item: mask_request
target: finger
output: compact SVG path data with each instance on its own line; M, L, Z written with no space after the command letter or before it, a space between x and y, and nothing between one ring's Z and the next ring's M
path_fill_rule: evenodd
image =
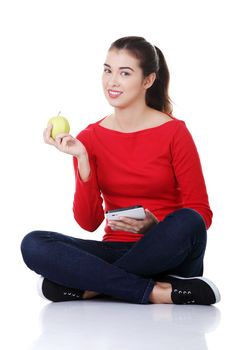
M55 139L58 138L62 139L67 136L72 136L68 133L58 133L57 135L56 133Z
M61 144L63 141L69 137L71 137L70 135L66 133L67 134L63 133L60 133L55 136L55 141L57 144Z
M43 132L43 137L45 142L47 142L50 136L50 132L48 132L48 128L45 128Z
M72 136L68 134L67 135L62 137L62 134L60 134L55 137L55 146L60 150L64 151L67 146L71 146L75 142Z
M115 219L113 223L108 223L108 226L113 230L122 230L127 226L119 222L116 222Z
M110 221L112 222L108 222L108 226L112 228L112 229L116 229L120 228L119 222L118 224L114 219L114 222Z
M108 224L112 230L125 231L137 233L139 232L142 225L138 223L135 225L127 224L124 222L116 220L114 220L114 222L112 221L109 223Z
M146 214L147 218L149 218L153 219L154 222L159 223L159 221L157 217L151 212L147 209L145 209Z
M56 144L56 145L60 145L62 141L62 139L60 137L56 136L54 140Z
M115 220L111 222L110 221L109 226L114 227L116 227L118 229L122 229L129 226L132 226L122 221L118 220Z
M62 144L65 146L75 144L76 140L77 139L75 139L70 135L66 135L68 136L64 136L62 139Z
M54 126L50 125L45 129L44 130L43 135L44 141L45 143L54 145L55 143L51 136L52 127Z
M117 219L122 222L129 225L135 225L140 221L142 220L140 220L127 217L120 217Z

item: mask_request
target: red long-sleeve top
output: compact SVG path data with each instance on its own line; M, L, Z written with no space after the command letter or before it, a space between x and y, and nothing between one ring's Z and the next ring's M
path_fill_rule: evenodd
M77 158L73 157L76 183L73 205L74 218L81 227L88 231L95 231L103 221L107 210L137 205L141 205L151 211L160 221L170 213L180 208L192 208L201 214L208 229L211 224L212 216L199 156L193 139L184 122L173 117L173 119L159 126L134 132L126 133L108 129L100 125L101 120L90 125L78 134L77 138L84 144L88 152L91 169L90 177L87 182L83 182L79 177ZM133 242L138 240L143 235L122 231L113 231L106 223L103 241L112 241Z

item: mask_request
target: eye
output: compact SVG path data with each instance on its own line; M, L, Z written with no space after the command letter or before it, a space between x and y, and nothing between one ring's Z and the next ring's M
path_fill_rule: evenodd
M122 71L121 74L123 76L129 76L130 74L130 73L126 71Z
M108 74L112 72L111 71L109 68L104 68L104 72Z

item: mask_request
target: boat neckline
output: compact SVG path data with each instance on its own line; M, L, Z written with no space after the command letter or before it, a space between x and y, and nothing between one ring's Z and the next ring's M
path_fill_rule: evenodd
M129 135L133 135L141 133L144 133L149 131L153 131L160 128L165 126L168 124L178 121L176 118L170 115L169 116L173 119L172 120L167 121L157 126L152 127L139 130L131 132L125 132L112 129L106 127L99 124L107 117L107 116L103 118L94 124L98 125L96 126L107 132L114 133L114 134Z

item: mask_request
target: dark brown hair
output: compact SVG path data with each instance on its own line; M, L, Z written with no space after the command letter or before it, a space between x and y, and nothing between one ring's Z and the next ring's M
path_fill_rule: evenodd
M163 112L168 113L172 113L172 104L168 93L170 76L169 72L168 67L163 54L159 48L153 45L146 41L143 37L133 36L128 36L119 39L112 43L109 49L109 51L113 49L124 49L128 51L135 57L139 60L141 69L142 69L144 77L146 77L150 74L154 72L156 73L156 78L152 86L147 90L146 95L146 104L150 107Z

